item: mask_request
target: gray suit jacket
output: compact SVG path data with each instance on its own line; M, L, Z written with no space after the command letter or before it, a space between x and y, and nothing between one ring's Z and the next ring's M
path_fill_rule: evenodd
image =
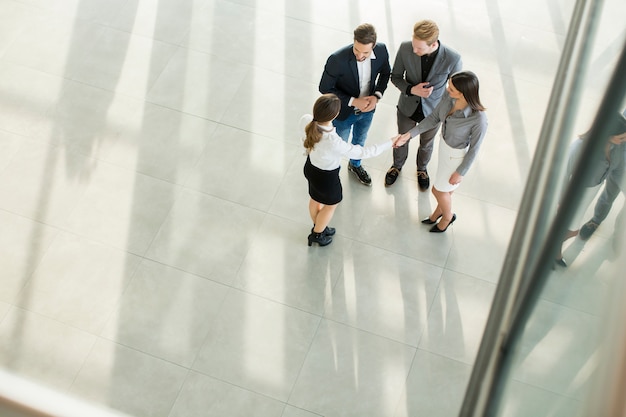
M462 63L460 55L455 51L440 44L438 52L429 74L426 80L422 80L421 58L414 53L411 41L401 43L397 53L391 75L391 81L401 92L398 103L398 108L402 114L408 117L412 116L417 107L421 97L407 94L407 90L411 87L425 81L429 82L434 88L430 97L423 99L422 105L424 116L428 116L432 112L443 96L448 78L454 73L462 70Z

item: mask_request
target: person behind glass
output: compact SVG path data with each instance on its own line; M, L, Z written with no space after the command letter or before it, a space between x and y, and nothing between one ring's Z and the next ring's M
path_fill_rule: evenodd
M626 120L623 115L617 114L612 123L604 150L595 160L588 162L593 169L582 185L580 201L570 223L562 243L580 234L581 240L587 240L595 231L598 226L608 215L613 203L623 186L625 170L626 152ZM588 131L570 144L566 176L569 181L580 154L583 143L590 138ZM604 182L605 187L596 203L593 218L579 229L581 223L587 209ZM556 263L561 266L566 267L567 263L562 256L562 244L556 257Z
M341 106L341 100L334 94L324 94L317 99L313 108L313 115L304 115L301 119L300 124L304 129L305 135L303 142L307 156L303 171L308 183L308 188L310 197L309 206L309 212L314 225L308 237L308 246L317 243L321 246L326 246L332 242L332 236L336 233L335 229L328 226L337 206L342 199L342 187L339 176L340 164L343 157L363 159L374 157L393 146L398 136L386 142L366 147L347 143L338 135L332 121L338 116Z
M377 43L377 35L373 25L366 23L358 26L354 31L354 42L330 55L326 62L319 86L319 90L321 94L334 93L341 101L341 111L333 123L339 136L347 143L352 133L351 144L364 146L376 107L387 87L391 71L388 51L384 43ZM362 166L360 158L352 158L348 165L349 171L354 173L360 182L365 185L371 185L371 178Z
M608 173L605 181L604 188L598 199L594 208L594 214L592 218L581 227L579 235L582 240L588 240L589 238L606 218L612 207L613 203L617 197L620 191L625 192L625 179L626 170L624 166L626 157L626 110L624 110L621 116L618 120L617 126L614 131L618 133L612 137L607 145L609 149L605 151L611 166ZM617 220L622 220L623 208Z
M397 119L398 133L403 134L414 127L432 112L441 99L445 91L447 81L452 74L462 69L462 62L459 54L439 41L439 28L435 22L428 20L422 20L414 24L412 40L403 42L399 47L391 73L391 81L401 92L397 106ZM425 191L430 187L430 180L426 167L432 155L434 139L438 129L438 125L429 130L422 131L416 159L417 169L417 178L419 189ZM393 150L393 163L385 175L385 186L390 186L395 183L408 157L409 147L405 145Z
M442 123L441 138L439 142L439 148L438 169L433 186L432 192L437 201L437 206L430 216L422 221L423 224L433 225L429 232L442 233L456 220L456 215L452 211L452 203L451 198L454 191L459 185L468 171L476 157L485 136L488 124L485 109L479 99L479 81L475 74L469 71L462 71L454 74L449 78L447 90L441 101L429 116L408 132L399 137L398 145L408 138L412 138L423 132L434 128Z

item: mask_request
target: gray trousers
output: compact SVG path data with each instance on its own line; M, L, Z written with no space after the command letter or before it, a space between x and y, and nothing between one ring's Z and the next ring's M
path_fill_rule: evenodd
M603 191L597 201L594 210L594 215L591 220L597 224L600 224L608 215L614 201L619 194L620 190L620 186L613 176L609 175L606 179Z
M424 171L431 158L433 150L434 138L439 128L438 126L430 130L423 132L419 137L420 142L416 158L417 170ZM410 140L401 146L393 149L393 166L401 170L407 159L409 151L409 146ZM401 134L405 133L417 125L417 123L397 110L397 117L398 133Z

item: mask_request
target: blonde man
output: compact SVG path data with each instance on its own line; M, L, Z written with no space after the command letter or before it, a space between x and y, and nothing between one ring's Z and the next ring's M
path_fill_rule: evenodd
M460 55L455 51L443 45L439 40L439 29L436 23L430 20L422 20L414 24L412 40L403 42L399 47L391 73L391 81L401 92L397 106L397 117L398 133L403 134L414 127L432 112L439 102L444 94L449 77L462 69L462 63ZM432 155L434 138L438 130L438 126L420 134L420 142L416 158L417 168L417 179L419 187L422 191L427 190L431 184L427 170L427 165ZM408 156L408 141L404 146L394 149L393 156L393 164L385 176L385 187L394 184Z

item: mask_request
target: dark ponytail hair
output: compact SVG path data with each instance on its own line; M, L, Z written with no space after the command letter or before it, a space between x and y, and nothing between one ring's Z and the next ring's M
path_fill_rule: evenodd
M474 111L483 111L487 109L481 104L479 94L479 82L477 77L472 71L461 71L451 75L450 81L458 91L462 93L470 108Z
M313 109L313 120L305 126L305 131L306 137L304 141L304 146L309 153L321 139L323 133L318 126L316 122L323 123L331 121L338 115L341 108L341 100L334 94L329 94L321 95L315 102Z

